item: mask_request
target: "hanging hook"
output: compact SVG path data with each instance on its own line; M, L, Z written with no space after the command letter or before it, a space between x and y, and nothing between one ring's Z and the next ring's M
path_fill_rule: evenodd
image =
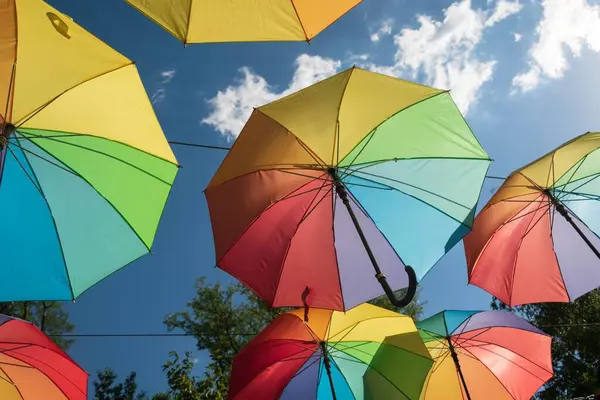
M302 299L304 306L304 322L308 323L308 317L309 307L307 303L307 298L310 292L310 290L308 286L307 285L302 294Z

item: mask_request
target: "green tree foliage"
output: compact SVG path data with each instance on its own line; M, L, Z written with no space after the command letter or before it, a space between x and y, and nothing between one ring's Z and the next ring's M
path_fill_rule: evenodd
M93 383L95 400L171 400L167 393L157 394L150 398L144 391L138 391L138 386L136 380L136 373L132 372L127 376L123 382L117 382L117 376L115 372L108 368L103 371L98 372L97 378Z
M0 303L0 314L3 314L23 319L32 322L46 334L51 336L54 342L58 344L62 349L67 350L73 342L73 340L55 336L72 332L75 326L69 322L68 315L60 302L8 302L6 303Z
M196 294L185 310L167 316L165 323L169 330L180 329L196 338L198 350L204 350L209 353L211 361L206 368L203 379L191 377L193 366L189 352L182 360L174 352L164 368L169 379L170 393L174 400L225 400L227 396L230 370L234 356L259 332L278 315L288 309L272 309L267 306L251 291L240 283L230 284L224 287L219 283L212 285L207 283L204 277L196 282ZM423 306L416 295L414 301L402 311L414 317L418 317L422 314ZM385 297L373 300L373 304L397 311ZM400 297L404 294L399 292Z
M557 399L566 400L578 397L590 396L600 389L600 324L600 290L595 290L571 303L543 303L511 308L494 299L492 303L492 309L503 309L515 312L526 318L543 331L553 337L552 355L555 377L538 393L537 397L542 400Z

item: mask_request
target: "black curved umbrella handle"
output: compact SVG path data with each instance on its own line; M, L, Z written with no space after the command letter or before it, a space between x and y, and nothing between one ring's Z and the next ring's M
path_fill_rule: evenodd
M396 307L401 308L405 307L411 303L416 293L417 288L418 284L416 274L413 268L409 266L405 266L405 270L408 276L409 280L409 284L406 295L402 299L398 299L395 293L387 281L386 277L381 273L376 274L376 277L384 290L388 298L392 304Z

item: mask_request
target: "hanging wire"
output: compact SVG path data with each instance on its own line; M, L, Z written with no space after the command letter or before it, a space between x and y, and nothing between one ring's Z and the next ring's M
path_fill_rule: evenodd
M228 151L232 148L229 147L200 144L191 143L187 142L172 141L167 142L173 145L178 145L192 147L210 149L214 149L219 150ZM505 180L506 178L507 177L494 176L490 175L486 175L485 177L486 179Z
M120 337L124 338L129 337L133 338L148 337L196 337L200 336L204 337L213 335L214 334L190 333L108 333L104 334L46 334L50 337L75 338L101 338ZM600 322L595 322L591 323L567 324L545 325L536 326L541 329L551 328L572 327L600 327ZM221 334L218 335L235 337L236 336L255 336L259 333L239 333Z

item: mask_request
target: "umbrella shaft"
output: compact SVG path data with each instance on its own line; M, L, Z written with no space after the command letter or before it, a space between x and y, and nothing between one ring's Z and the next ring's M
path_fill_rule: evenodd
M471 397L467 387L466 383L459 361L458 357L453 345L450 337L447 338L452 358L454 362L460 378L463 388L468 400L471 400Z
M556 209L574 229L584 241L596 256L596 257L600 259L600 251L596 248L575 223L565 208L554 196L549 193L547 193L550 199L555 206Z
M333 379L331 373L331 369L329 357L327 352L326 345L323 341L320 345L322 350L324 363L328 377L332 393L333 400L337 400L337 399L334 387Z
M356 216L351 206L346 189L337 174L335 168L330 168L328 172L331 177L335 186L336 192L345 206L350 216L354 226L360 238L364 248L369 258L376 273L376 277L391 303L398 308L406 307L413 300L417 287L417 279L414 270L409 266L404 266L409 278L409 284L407 292L404 298L398 299L388 282L386 277L382 272Z

